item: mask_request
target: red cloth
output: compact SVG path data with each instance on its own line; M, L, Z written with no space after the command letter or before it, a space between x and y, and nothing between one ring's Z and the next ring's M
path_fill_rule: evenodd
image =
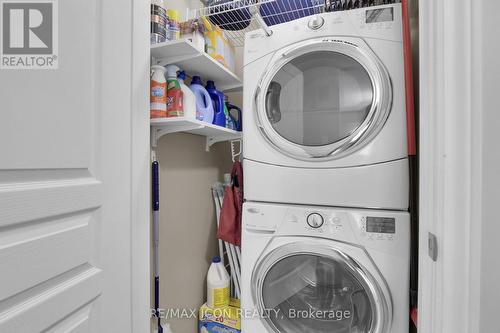
M220 222L217 237L222 240L238 246L241 246L241 229L243 198L243 173L242 164L238 161L234 163L231 174L232 184L226 188L220 217Z
M411 318L415 326L416 327L417 327L418 317L418 312L417 308L413 308L411 311Z

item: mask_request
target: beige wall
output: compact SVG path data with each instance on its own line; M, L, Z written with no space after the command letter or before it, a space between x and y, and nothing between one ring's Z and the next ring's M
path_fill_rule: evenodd
M210 188L214 182L222 179L223 174L230 171L232 164L229 143L219 143L213 146L210 152L205 152L205 137L179 133L164 136L159 143L157 152L160 168L160 307L164 309L173 308L198 308L205 300L205 278L212 257L218 253L215 212ZM177 319L169 321L174 333L197 333L197 319Z

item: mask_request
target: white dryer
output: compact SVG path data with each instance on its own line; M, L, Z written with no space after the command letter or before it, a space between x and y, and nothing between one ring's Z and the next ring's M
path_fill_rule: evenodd
M245 197L251 201L275 202L404 210L408 209L409 175L408 171L401 4L321 14L274 26L272 35L268 37L261 31L250 32L246 35L244 62L244 137Z
M407 333L409 329L409 278L410 222L408 213L383 211L334 209L335 208L268 204L247 202L244 206L242 282L242 333Z

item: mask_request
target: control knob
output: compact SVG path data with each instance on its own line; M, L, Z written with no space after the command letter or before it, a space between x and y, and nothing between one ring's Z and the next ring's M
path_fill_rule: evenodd
M324 219L322 215L318 213L312 213L307 216L307 222L309 226L316 229L316 228L320 228L324 223Z

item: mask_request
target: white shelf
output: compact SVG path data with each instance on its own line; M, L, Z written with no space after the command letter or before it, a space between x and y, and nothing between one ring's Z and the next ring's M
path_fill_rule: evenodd
M241 132L236 131L212 124L207 123L196 119L189 119L182 117L173 117L171 118L161 118L151 119L150 123L151 125L151 143L153 147L156 147L158 141L163 135L180 132L188 133L207 137L206 138L206 149L209 150L210 146L218 142L225 141L236 140L241 139Z
M242 81L233 73L211 57L205 52L198 49L190 42L186 40L178 40L155 44L151 46L151 55L160 65L175 64L185 71L190 76L199 75L206 83L206 79L215 81L217 88L224 91L229 90L242 89Z

